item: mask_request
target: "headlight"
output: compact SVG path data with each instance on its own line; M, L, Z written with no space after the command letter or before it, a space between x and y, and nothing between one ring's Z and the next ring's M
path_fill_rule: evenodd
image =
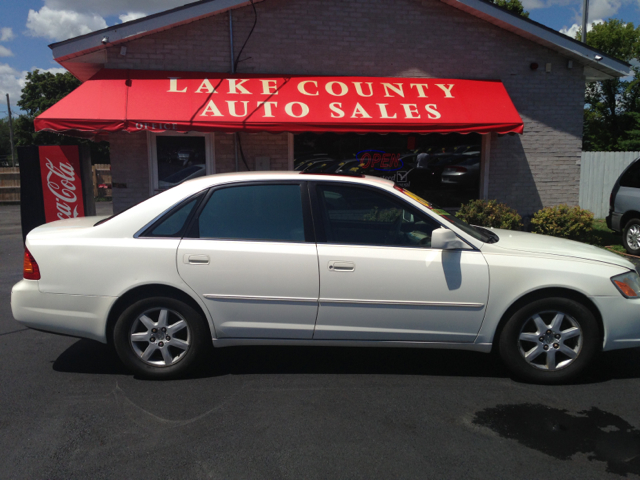
M624 297L629 298L635 298L640 297L640 277L637 272L631 270L630 272L612 277L611 280Z

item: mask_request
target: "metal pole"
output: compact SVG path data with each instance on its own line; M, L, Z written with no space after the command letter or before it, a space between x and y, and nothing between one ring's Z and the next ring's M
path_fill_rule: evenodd
M10 139L10 143L12 162L12 167L15 167L15 157L14 140L13 136L12 117L11 113L10 104L9 94L7 93L6 95L8 112L9 124Z
M582 39L582 43L587 43L587 35L588 13L588 0L583 0L583 6L582 27L582 33L581 37Z
M231 70L231 74L235 73L234 51L233 36L233 27L232 12L233 11L229 10L229 23L230 45L230 50Z
M230 46L230 52L231 70L231 74L235 74L235 69L233 35L233 29L232 10L229 10L229 24ZM237 131L234 135L235 167L235 172L239 171L238 141L238 134Z

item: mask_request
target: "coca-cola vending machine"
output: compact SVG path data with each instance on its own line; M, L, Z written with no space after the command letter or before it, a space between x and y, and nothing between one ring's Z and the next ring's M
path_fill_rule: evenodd
M42 146L22 147L18 149L18 156L20 164L21 194L21 215L23 238L34 228L40 225L54 221L85 216L85 196L83 192L83 170L80 155L79 147L72 145L64 146Z

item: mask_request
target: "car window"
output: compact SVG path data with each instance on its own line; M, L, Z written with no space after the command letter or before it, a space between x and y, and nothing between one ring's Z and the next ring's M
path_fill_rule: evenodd
M625 187L629 187L640 188L640 162L636 162L623 174L620 180L620 186Z
M148 237L180 237L182 236L186 221L201 197L201 194L199 196L188 201L171 212L148 230L141 236Z
M319 198L322 218L327 242L339 244L349 244L395 246L430 247L432 231L441 225L425 216L412 207L383 193L371 189L354 186L334 185L318 185L317 190Z
M214 191L199 216L197 224L200 238L300 242L305 242L303 215L300 184L288 184L286 185L246 185L222 188Z

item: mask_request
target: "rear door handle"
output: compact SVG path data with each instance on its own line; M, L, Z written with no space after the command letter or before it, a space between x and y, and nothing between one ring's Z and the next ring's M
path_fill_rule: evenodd
M351 262L343 261L330 261L328 264L328 268L330 271L341 272L353 272L355 269L355 263Z
M183 258L184 263L186 264L203 265L207 265L211 262L209 256L205 255L199 255L185 254Z

